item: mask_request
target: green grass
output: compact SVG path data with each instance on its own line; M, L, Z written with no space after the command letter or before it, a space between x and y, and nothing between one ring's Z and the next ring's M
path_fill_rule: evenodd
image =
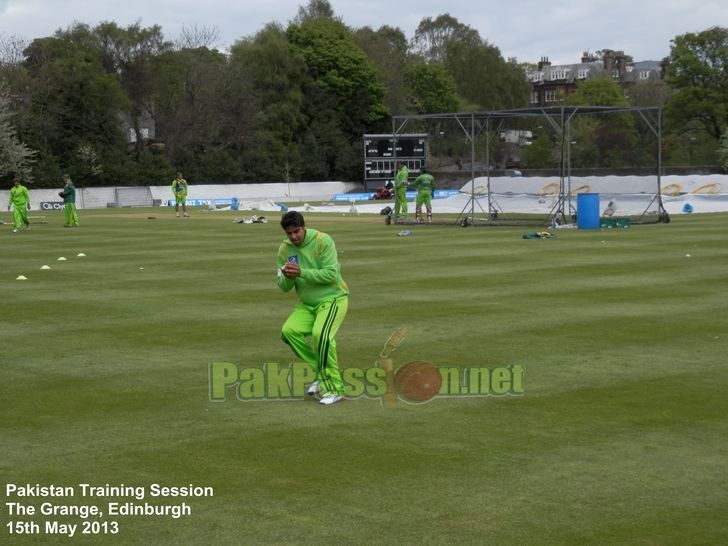
M523 240L520 235L533 228L414 226L412 238L396 237L399 226L385 226L380 216L307 215L308 224L334 236L351 293L349 313L336 339L343 367L373 367L385 341L401 325L408 332L393 358L397 366L415 360L465 368L520 364L526 369L523 397L437 398L425 404L383 407L378 400L360 399L325 408L311 401L241 402L233 396L220 404L208 400L208 364L217 360L250 368L293 359L278 333L296 298L275 288L275 252L283 234L273 213L268 224L234 225L231 213L194 212L190 220L175 219L167 209L80 211L81 229L63 229L61 214L46 214L47 224L13 236L3 225L0 279L4 316L0 326L2 543L70 542L59 537L8 535L7 521L80 521L76 518L8 517L4 483L214 486L214 498L144 500L154 504L188 502L193 514L186 518L120 517L117 536L75 537L73 541L119 544L282 544L718 544L728 542L728 477L725 452L728 435L728 279L727 214L674 216L671 223L610 230L563 230L552 240ZM78 499L46 499L61 504L89 503ZM45 499L16 499L36 507Z

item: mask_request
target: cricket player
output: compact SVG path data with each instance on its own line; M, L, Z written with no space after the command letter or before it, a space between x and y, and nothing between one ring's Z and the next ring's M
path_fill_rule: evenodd
M75 206L76 194L76 190L69 174L63 174L64 188L58 195L64 199L64 227L79 227L79 223L77 211Z
M432 209L431 202L432 194L434 193L435 183L434 177L423 167L421 170L421 174L415 180L414 185L418 191L416 201L416 205L415 222L421 222L421 211L423 203L426 207L427 213L427 223L431 223L432 219Z
M176 177L172 182L172 191L175 197L175 208L176 216L179 217L179 208L182 204L183 213L184 217L188 217L186 205L186 199L188 191L188 183L183 177L181 172L177 172Z
M299 212L291 211L284 215L280 223L287 236L279 247L277 259L277 283L279 288L285 292L295 289L300 301L282 327L282 338L300 359L312 366L315 372L314 381L308 389L308 395L321 395L320 404L332 405L343 399L344 387L337 359L335 336L347 313L349 290L341 275L334 240L328 235L313 229L306 228L304 218ZM313 347L309 344L307 337L311 338Z
M28 230L30 226L27 212L30 208L30 197L27 188L21 184L20 178L16 177L12 188L10 189L9 198L8 210L12 210L14 228L12 233L17 233L23 223Z
M408 209L406 195L409 173L407 166L404 162L399 162L399 169L395 178L395 200L394 215L395 221L401 218L406 219L408 213Z

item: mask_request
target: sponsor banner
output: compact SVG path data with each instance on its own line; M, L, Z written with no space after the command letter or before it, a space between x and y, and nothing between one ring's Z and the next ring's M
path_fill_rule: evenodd
M375 192L371 192L367 193L358 193L336 194L334 196L333 201L343 202L358 201L362 201L371 199ZM453 190L436 190L433 197L436 199L446 198L459 193L459 190ZM407 201L413 201L416 199L417 191L408 191L406 194Z
M231 206L235 200L236 203L238 199L232 198L210 199L192 199L188 198L186 201L186 205L195 207L200 206L205 206L216 205ZM173 199L167 201L167 206L175 206L176 201Z
M44 211L59 210L63 210L64 208L64 204L61 200L61 202L40 202L40 209Z

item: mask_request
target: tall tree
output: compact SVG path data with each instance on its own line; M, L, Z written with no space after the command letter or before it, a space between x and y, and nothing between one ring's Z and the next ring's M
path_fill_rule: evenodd
M18 138L17 132L11 120L10 103L4 90L0 88L0 178L10 175L16 175L21 177L24 181L28 182L32 181L31 166L37 151L31 149Z
M407 74L407 81L411 91L410 102L410 109L417 114L426 114L456 112L460 109L460 104L455 83L452 77L440 62L427 62L423 61L416 64Z
M481 38L478 31L462 23L448 14L443 14L434 19L427 17L420 22L412 42L413 49L427 60L440 62L452 76L457 86L458 92L469 109L485 110L522 107L527 106L530 88L522 68L513 60L507 61L503 59L499 49Z
M308 157L310 170L303 175L309 179L323 176L329 179L352 179L360 175L361 159L361 137L370 127L386 117L387 113L383 103L384 91L376 72L355 40L351 31L342 23L329 18L317 18L299 25L291 25L287 30L288 39L294 50L305 60L311 83L305 87L306 102L304 110L310 122L306 141L311 153Z
M666 123L676 131L683 132L697 126L701 128L717 143L728 125L728 28L716 26L698 33L688 33L676 37L671 42L670 65L668 71L668 81L675 91L668 101L665 109Z
M236 115L230 117L231 121L237 119L230 131L243 128L239 135L242 152L243 178L250 180L299 180L302 175L305 153L302 147L302 136L308 125L308 119L304 113L304 85L309 78L305 61L291 46L283 29L274 24L270 24L253 37L240 41L231 49L230 72L233 77L230 90L235 90L225 103L235 108Z
M89 145L96 153L93 157L100 157L102 166L104 156L111 150L123 145L123 139L119 123L119 115L127 106L126 98L115 77L104 70L98 50L90 46L87 41L73 39L60 34L55 37L34 40L25 51L26 59L24 67L28 74L27 87L19 91L23 97L20 101L23 106L23 134L28 135L29 144L38 149L43 158L37 166L52 165L51 169L43 176L38 176L39 183L57 184L58 168L70 168L89 157ZM87 171L88 179L74 177L82 184L98 185L105 181L96 167ZM48 176L54 176L56 180L47 180Z
M93 31L101 51L104 64L108 72L117 75L122 86L130 100L129 118L136 137L135 141L136 159L140 159L144 150L144 136L142 132L142 118L153 116L154 58L171 48L171 44L165 40L160 26L142 27L139 21L123 29L113 22L101 22Z
M459 42L472 47L480 46L481 40L479 34L476 30L460 22L446 12L433 19L429 17L424 18L419 24L412 41L413 50L428 60L446 63L448 57L448 49L452 43Z
M326 18L339 20L341 19L336 17L331 3L327 0L310 0L305 6L300 5L296 16L292 22L293 24L300 25L309 21L320 18Z
M393 113L402 113L406 112L408 96L408 90L406 82L406 74L409 66L407 38L401 29L388 26L383 26L375 31L368 27L364 27L356 30L355 34L358 44L376 69L386 91L384 101L386 108Z

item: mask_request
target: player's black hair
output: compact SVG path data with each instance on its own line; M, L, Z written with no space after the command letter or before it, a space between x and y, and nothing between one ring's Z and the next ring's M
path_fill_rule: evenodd
M281 226L284 230L291 226L296 227L305 227L305 221L303 216L300 212L296 211L290 211L283 215L281 222Z

